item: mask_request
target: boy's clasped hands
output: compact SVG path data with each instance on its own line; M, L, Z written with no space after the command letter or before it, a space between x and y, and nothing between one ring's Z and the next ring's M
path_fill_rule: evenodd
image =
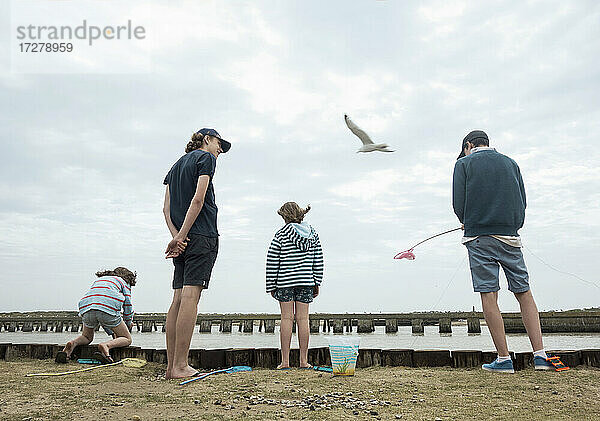
M165 252L166 256L165 258L174 258L179 256L185 249L188 243L189 239L188 237L184 241L176 236L169 242L169 243Z

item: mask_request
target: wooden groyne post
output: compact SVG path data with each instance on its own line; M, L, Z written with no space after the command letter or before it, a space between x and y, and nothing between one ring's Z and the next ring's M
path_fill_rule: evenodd
M413 319L411 320L412 330L412 334L424 334L424 324L423 319Z
M212 327L212 320L208 320L202 319L204 320L200 320L199 325L199 332L202 333L211 333Z
M360 333L370 333L374 332L375 328L373 319L358 319L357 332Z
M467 329L468 333L481 333L481 328L480 321L479 317L473 316L474 317L469 317L467 320Z
M243 320L243 332L246 333L253 333L254 321L253 319L246 319L248 320Z
M385 332L388 333L397 333L398 331L398 320L394 318L390 318L392 319L386 319Z
M440 318L439 321L439 333L442 334L452 333L451 320L450 318Z
M320 320L318 319L310 318L309 323L310 329L310 333L319 333L320 324Z

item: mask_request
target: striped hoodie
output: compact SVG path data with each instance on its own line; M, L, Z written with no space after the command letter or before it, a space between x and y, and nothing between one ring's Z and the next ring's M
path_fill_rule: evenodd
M133 307L131 301L131 288L122 278L115 276L104 276L96 279L89 290L79 302L79 315L81 316L86 312L93 309L102 311L115 316L123 312L122 317L127 326L131 325L133 317Z
M318 235L312 227L305 223L289 223L276 232L267 253L266 270L266 291L271 292L279 288L320 285L323 277L323 255Z

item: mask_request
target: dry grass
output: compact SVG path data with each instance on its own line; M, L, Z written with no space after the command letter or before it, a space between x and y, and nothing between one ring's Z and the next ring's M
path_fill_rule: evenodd
M25 373L68 370L66 366L58 366L49 361L23 360L12 362L0 362L0 420L128 419L261 420L290 419L323 420L358 419L449 420L600 420L600 370L587 368L575 369L563 373L524 371L511 375L503 375L474 370L462 370L447 368L424 369L393 367L358 369L355 377L333 377L329 374L297 370L279 371L258 369L250 373L224 374L197 381L182 387L175 381L163 381L164 366L151 363L140 369L116 366L62 377L26 378ZM325 395L337 392L341 398L327 397L333 409L316 409L287 407L279 402L283 399L293 403L315 395ZM347 409L337 403L342 399L348 402L349 398L367 403L364 408ZM78 368L78 364L69 364L68 369ZM389 401L389 405L382 405L380 401Z

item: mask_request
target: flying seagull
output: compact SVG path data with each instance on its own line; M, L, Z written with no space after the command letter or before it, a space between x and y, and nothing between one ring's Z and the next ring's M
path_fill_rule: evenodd
M390 150L388 145L383 143L379 144L375 144L370 138L366 132L365 132L351 121L351 119L345 114L344 116L347 127L362 141L363 145L357 152L371 152L375 151L388 152L395 152L392 150Z

